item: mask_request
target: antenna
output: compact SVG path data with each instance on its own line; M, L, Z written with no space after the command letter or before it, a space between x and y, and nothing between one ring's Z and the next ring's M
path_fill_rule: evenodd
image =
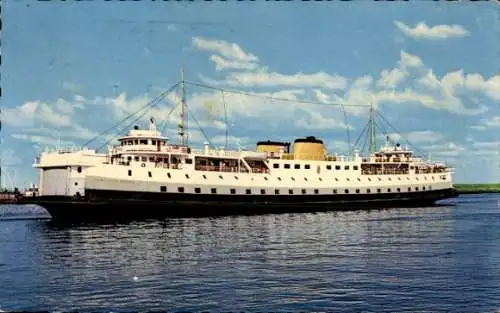
M226 103L224 97L224 93L221 89L221 95L224 107L224 111L225 125L225 149L227 149L228 145L228 135L229 127L227 119L227 112Z
M181 72L181 115L180 113L181 120L179 125L179 129L180 141L181 145L184 145L185 141L185 93L184 74L184 70L182 67Z
M371 153L375 153L377 149L376 144L376 138L375 119L375 112L371 103L370 106L370 113L369 126L370 146L370 151Z

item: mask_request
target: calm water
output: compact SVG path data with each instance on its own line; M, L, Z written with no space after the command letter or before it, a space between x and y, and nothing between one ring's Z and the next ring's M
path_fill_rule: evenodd
M152 221L115 225L59 227L42 220L19 219L19 208L0 208L0 284L0 310L113 311L153 310L186 311L324 311L349 312L498 312L500 308L500 195L477 195L459 197L455 205L428 208L310 214L298 214ZM26 208L22 217L38 216L36 210Z

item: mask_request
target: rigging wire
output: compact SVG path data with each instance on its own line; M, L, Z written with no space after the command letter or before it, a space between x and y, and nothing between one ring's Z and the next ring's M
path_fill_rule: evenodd
M400 137L406 141L406 144L408 144L408 146L413 147L414 150L423 156L424 155L425 155L419 148L414 145L411 144L408 139L399 132L397 130L383 115L377 112L377 113L381 118L381 119L385 121L393 131L397 133Z
M162 133L166 130L168 124L168 120L173 112L179 105L178 101L177 103L176 101L175 103L169 112L168 111L167 117L164 121L160 122L159 126L161 134ZM178 92L180 87L180 83L178 83L176 87L177 88L175 93L177 93Z
M346 126L346 132L348 144L348 150L351 150L352 153L352 145L351 147L350 136L350 127L348 123L348 121L347 114L345 109L344 104L340 104L341 106L344 117L344 122Z
M159 102L175 88L178 84L175 84L170 88L164 91L157 96L152 100L147 103L123 120L117 125L116 125L112 128L115 128L126 120L133 116L145 108L151 107L142 113L130 123L129 123L119 131L118 130L118 134L129 129L129 128L147 113L152 106L153 108ZM112 141L116 139L116 135L108 140L102 145L97 149L98 151L107 145Z
M186 104L184 104L187 109L189 113L191 113L193 119L197 125L200 130L202 134L205 138L211 147L212 146L214 148L216 147L213 145L208 137L200 125L198 121L194 115L191 111L188 105Z
M349 150L350 148L351 150L350 128L348 124L347 112L346 111L345 106L356 107L368 107L365 105L348 104L328 102L323 102L304 100L292 99L262 95L251 92L224 89L217 87L191 82L186 81L185 84L187 84L199 87L215 90L228 93L237 94L266 99L271 100L289 102L308 104L321 105L336 106L340 106L342 110L344 118L344 122L346 125L346 130Z
M92 142L99 138L102 135L107 133L112 130L116 128L121 124L132 117L136 114L149 106L151 106L158 98L162 97L166 94L170 93L179 83L176 83L175 85L159 94L159 95L132 113L112 126L106 129L83 144L84 147L88 145ZM109 141L105 143L107 144Z
M366 123L360 134L357 138L353 146L357 146L359 143L359 142L363 136L364 134L367 130L369 126L369 122L367 123Z
M166 129L168 124L167 122L171 115L177 107L177 105L176 105L171 108L171 109L168 113L164 122L161 124L160 129L160 133L163 133Z
M262 98L266 98L272 100L290 102L301 103L321 105L340 106L365 107L368 107L365 105L347 104L328 102L323 102L304 100L292 99L277 97L263 95L250 92L241 91L224 89L217 87L186 81L185 84L193 85L194 86L226 92L227 93L239 94L253 97Z

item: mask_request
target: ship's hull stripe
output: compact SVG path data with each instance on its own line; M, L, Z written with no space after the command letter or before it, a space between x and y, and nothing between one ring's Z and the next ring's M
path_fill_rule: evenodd
M195 216L209 216L239 214L252 214L341 210L369 208L410 207L431 205L439 200L455 197L457 192L453 189L403 193L339 194L323 195L319 194L299 195L228 195L206 194L152 193L99 190L86 190L86 198L78 199L62 196L45 196L22 199L24 203L38 204L46 209L54 219L87 220L118 220L124 218L153 218Z

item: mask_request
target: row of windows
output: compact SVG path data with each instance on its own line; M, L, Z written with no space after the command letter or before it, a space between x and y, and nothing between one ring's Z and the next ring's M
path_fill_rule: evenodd
M128 176L132 176L132 170L128 170ZM152 177L152 172L148 170L148 177ZM189 174L185 174L186 179L190 179L190 175ZM207 179L207 176L204 174L202 175L203 179ZM270 179L266 176L262 177L267 181ZM283 181L281 177L277 177L278 182L279 181ZM171 178L171 175L168 171L167 176L169 178ZM391 177L386 178L388 181L392 181ZM218 175L220 179L224 179L222 175ZM435 176L431 176L431 180L435 180ZM290 177L292 181L296 181L294 177ZM307 177L304 177L304 181L309 181ZM381 177L377 177L379 181L383 181ZM319 181L323 181L323 180L320 176L318 179ZM367 179L368 181L372 181L372 180L369 176ZM397 177L399 181L402 181L401 177ZM425 177L424 175L424 180L428 180L426 175ZM335 181L339 181L339 179L334 177ZM238 176L234 176L235 179L238 180ZM350 181L350 178L346 178L346 181ZM357 178L357 181L361 181L361 178ZM419 181L419 177L414 178L418 181ZM406 176L407 180L410 180L410 178Z
M291 164L287 163L285 163L284 165L283 163L283 168L287 169L291 169ZM274 163L272 167L276 169L280 168L280 164L278 163ZM302 165L298 164L294 164L294 169L300 169ZM304 167L304 169L311 169L310 164L305 164ZM326 165L326 169L328 170L332 170L332 165ZM340 165L336 165L335 168L335 170L341 170L341 166ZM349 165L345 165L344 168L344 170L349 170L350 168L350 166ZM353 170L357 170L360 168L356 165L354 165L353 168Z
M415 188L408 187L407 190L408 192L415 191L420 191L420 187L413 187ZM185 187L178 187L177 190L180 194L185 192ZM167 192L167 186L160 186L160 192ZM194 193L199 194L201 193L201 188L197 187L194 189ZM213 194L217 194L217 188L211 188L210 192ZM266 189L260 189L260 195L266 195ZM252 189L246 189L244 194L252 194ZM275 189L274 192L275 196L280 194L280 189ZM340 193L338 189L333 189L332 192L334 195ZM294 195L294 190L289 188L288 192L290 195ZM230 194L236 194L236 189L230 189ZM307 189L302 189L300 194L307 194ZM349 194L351 190L347 189L343 189L345 194ZM375 193L381 193L383 189L377 188ZM392 188L388 188L384 190L388 193L392 192ZM315 194L319 194L319 189L314 189L313 192ZM371 193L372 191L370 188L366 189L366 193ZM359 189L355 189L355 193L359 193L362 191ZM401 192L401 188L396 188L396 192ZM426 186L422 186L422 191L426 190ZM428 190L430 190L433 188L429 185Z
M134 159L134 161L139 162L139 161L144 162L148 162L148 161L153 163L156 162L160 162L167 163L169 162L168 158L160 157L148 157L144 156L140 157L139 156L135 156ZM186 164L191 164L193 163L193 159L189 158L186 158L185 161ZM172 157L171 162L173 163L177 163L178 159L176 157ZM127 160L128 162L132 161L132 157L128 155Z
M158 142L159 143L163 145L165 145L165 141L161 140L161 141L154 140L140 139L141 140L136 139L134 140L126 140L122 141L122 145L137 145L139 144L144 145L148 145L148 141L150 145L153 145L156 146Z

